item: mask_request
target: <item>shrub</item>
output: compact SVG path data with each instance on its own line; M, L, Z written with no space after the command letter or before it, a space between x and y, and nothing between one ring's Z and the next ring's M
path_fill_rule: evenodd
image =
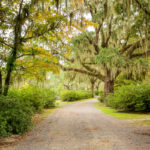
M114 94L108 95L106 98L106 104L120 110L127 111L144 112L149 112L150 110L150 84L141 83L141 84L134 85L136 84L126 85L122 86L116 90Z
M96 96L99 96L100 92L101 91L96 90L95 93Z
M18 90L13 90L9 91L9 94L7 95L10 95L14 97L16 97L23 101L23 102L30 107L32 107L32 110L35 112L41 112L41 111L44 106L44 101L42 99L41 90L39 88L35 87L27 87L22 89L17 91Z
M91 92L87 91L73 91L69 90L71 91L63 91L60 93L60 97L62 101L74 101L84 99L91 98L92 96Z
M106 105L114 108L115 107L117 106L115 106L114 93L109 93L105 99L105 103Z
M9 136L13 134L22 134L27 131L32 124L32 113L31 108L26 105L21 101L13 97L8 97L0 96L0 130L0 136L7 137L5 136Z
M74 91L63 91L60 93L60 97L62 101L73 101L78 100L77 93Z
M53 90L44 88L40 88L33 86L29 86L31 87L22 88L21 90L11 89L8 94L9 96L18 98L19 99L23 101L27 105L30 107L32 107L32 110L35 112L42 112L40 111L44 108L54 107L55 106L56 94Z
M99 96L98 100L101 102L104 102L104 91L99 91Z
M41 112L42 108L45 107L45 108L54 107L55 105L56 96L56 92L50 89L41 89L37 87L27 87L20 90L15 89L11 89L6 97L2 96L0 96L0 136L9 136L13 134L22 134L28 130L28 129L32 124L32 118L33 112Z
M56 97L57 99L56 92L55 91L47 88L43 88L45 89L42 89L41 95L44 102L44 108L46 108L55 107Z
M89 91L76 91L78 99L78 100L85 99L92 98L92 93Z

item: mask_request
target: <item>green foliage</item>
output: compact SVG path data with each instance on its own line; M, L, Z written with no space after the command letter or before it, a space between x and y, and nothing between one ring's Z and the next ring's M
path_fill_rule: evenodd
M99 96L98 100L101 102L104 102L104 91L99 91Z
M82 53L86 54L84 53L88 53L87 48L91 47L92 48L91 44L89 43L89 39L92 41L95 34L94 32L84 32L82 33L77 36L73 37L70 43L70 46L71 50L77 54L82 52Z
M5 136L9 136L13 134L22 134L27 131L32 124L32 112L31 108L22 101L16 98L7 96L8 97L0 96L0 130L0 136L7 137Z
M57 98L56 96L56 92L53 90L47 88L43 88L45 89L42 89L41 95L44 102L44 108L46 108L55 107L55 103Z
M115 12L119 15L125 12L125 10L122 3L117 3L114 7Z
M121 112L115 111L117 110L109 107L108 107L101 103L97 103L93 105L98 109L99 109L103 112L108 115L110 115L116 118L121 119L145 119L150 118L150 114L148 113L149 114L141 113L136 113L132 112L134 113L128 112L130 113L126 112Z
M85 99L92 98L92 93L89 91L76 91L78 99L78 100Z
M26 103L29 107L32 107L33 112L41 112L42 108L43 110L44 105L44 101L42 99L41 92L39 88L33 87L27 87L29 88L24 88L18 91L16 90L10 90L8 95L11 95L20 99Z
M99 53L97 57L96 55L96 60L95 58L96 63L100 64L104 64L108 66L109 68L117 66L122 65L125 63L124 58L125 57L121 56L118 50L118 49L111 47L107 47L109 48L100 48L100 52Z
M123 85L138 84L136 83L139 81L129 80L122 78L117 78L115 82L115 87L116 89Z
M91 92L87 91L63 91L60 93L60 97L62 101L74 101L84 99L91 98L92 96Z
M11 89L9 92L7 97L1 96L0 97L0 136L9 136L13 134L22 134L27 131L32 124L32 118L33 112L41 112L42 108L47 108L54 107L55 105L56 96L56 92L50 89L43 88L43 89L37 87L33 87L31 86L32 87L27 87L19 90L15 89Z
M136 84L124 85L117 89L114 94L109 94L106 98L106 103L107 105L117 109L120 110L125 111L142 112L149 112L150 110L150 84L142 83L140 84Z
M100 17L101 19L104 15L104 10L100 10L102 11L98 11L95 15L94 13L93 20L93 22L98 22L99 19L100 21Z
M32 107L33 112L42 112L40 111L44 108L54 107L55 105L56 95L55 91L54 91L50 89L43 88L43 89L37 87L31 86L32 87L27 87L20 90L13 89L9 91L8 95L14 97L16 97L20 99L24 102L30 107Z
M100 92L101 91L95 90L95 95L98 96L99 96Z

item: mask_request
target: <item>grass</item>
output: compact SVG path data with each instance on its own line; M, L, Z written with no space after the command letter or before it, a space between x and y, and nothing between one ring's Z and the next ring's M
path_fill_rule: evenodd
M150 114L146 114L132 113L119 112L116 110L112 108L108 107L103 104L98 102L99 103L95 103L94 106L98 109L99 109L106 114L114 117L120 119L146 119L150 118Z
M145 126L150 126L150 120L143 120L139 121L136 121L130 124L135 125L143 126L147 125Z
M55 110L57 108L51 108L49 109L45 109L43 114L41 116L42 118L46 118L49 114Z
M70 104L72 102L66 102L60 101L56 101L56 107L60 107L67 104Z
M34 124L35 125L39 123L39 122L45 118L52 112L57 108L51 108L49 109L44 109L41 114L35 114L32 119Z

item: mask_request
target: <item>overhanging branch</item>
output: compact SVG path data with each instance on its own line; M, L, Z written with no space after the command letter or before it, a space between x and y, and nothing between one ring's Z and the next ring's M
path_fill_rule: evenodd
M86 70L76 68L70 67L66 67L60 64L56 64L64 71L73 71L81 73L86 74L90 76L93 76L97 78L102 81L104 81L104 78L103 78L98 74L86 71Z

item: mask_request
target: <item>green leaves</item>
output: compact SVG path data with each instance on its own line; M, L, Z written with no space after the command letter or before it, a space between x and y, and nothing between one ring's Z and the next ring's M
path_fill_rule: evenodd
M100 48L100 52L99 53L97 57L96 55L95 61L96 63L108 66L110 68L112 67L123 66L125 62L125 60L124 56L120 55L120 54L117 48L109 47L107 48Z
M120 15L125 11L124 6L122 3L118 2L114 7L115 12L119 15Z
M149 101L150 103L150 84L144 83L139 83L141 84L137 84L123 85L116 90L115 90L114 94L111 94L106 97L106 101L107 105L108 105L122 111L142 112L149 112L150 108Z
M93 22L98 22L104 15L104 10L100 10L102 11L98 11L95 15L94 13L93 19Z

